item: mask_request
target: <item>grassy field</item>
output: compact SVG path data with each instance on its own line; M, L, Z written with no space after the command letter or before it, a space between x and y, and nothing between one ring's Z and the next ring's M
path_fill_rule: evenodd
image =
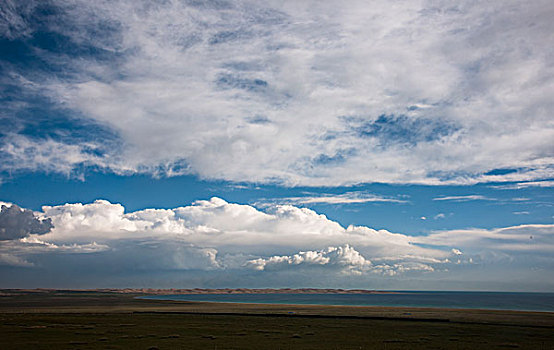
M135 299L135 294L50 292L41 293L23 292L9 292L0 296L0 349L7 349L515 349L554 349L554 315L550 313L467 310L308 306L161 302Z

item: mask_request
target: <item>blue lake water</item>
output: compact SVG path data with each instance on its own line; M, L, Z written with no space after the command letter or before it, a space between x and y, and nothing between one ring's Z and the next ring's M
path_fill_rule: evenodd
M143 297L147 299L204 302L258 303L263 304L288 304L311 305L336 305L359 306L420 307L481 309L514 310L541 311L554 312L554 293L516 293L494 292L397 292L397 294L271 294L197 294L175 295L158 295Z

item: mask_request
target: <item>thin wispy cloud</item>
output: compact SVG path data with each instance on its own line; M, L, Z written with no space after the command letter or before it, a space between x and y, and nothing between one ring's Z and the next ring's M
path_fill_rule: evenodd
M554 181L549 180L551 181L538 181L522 182L514 184L501 185L497 185L491 186L492 188L510 190L514 190L521 189L538 187L539 188L549 188L554 187Z
M461 196L450 196L436 197L432 199L435 201L444 201L463 202L480 200L483 201L496 201L496 199L480 195L465 195Z
M517 202L525 202L530 200L530 198L526 197L515 197L510 199L512 200L510 201Z
M554 242L552 234L554 225L545 225L532 224L490 229L480 229L476 228L472 229L452 230L438 232L434 232L426 236L420 237L413 237L413 241L429 245L442 246L440 245L450 246L455 245L465 251L470 250L476 251L488 249L502 251L506 253L523 252L533 252L535 254L547 257L551 255L554 251Z
M531 200L531 198L525 197L501 198L497 198L489 197L481 195L462 195L460 196L445 196L437 197L433 198L433 201L444 201L459 202L482 201L487 201L496 202L500 204L508 204L516 202L527 202Z
M264 204L264 205L280 203L282 204L286 203L296 205L323 204L335 205L344 204L382 203L408 203L408 200L389 197L381 196L365 192L348 192L341 194L322 194L293 197L275 198L260 202L257 204Z

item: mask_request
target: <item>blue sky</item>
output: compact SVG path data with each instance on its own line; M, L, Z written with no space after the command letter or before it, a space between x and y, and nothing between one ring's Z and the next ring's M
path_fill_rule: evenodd
M517 183L501 184L491 183L468 186L441 186L366 184L344 187L289 187L219 181L202 181L194 176L179 176L167 178L153 178L148 175L122 176L102 173L90 173L83 179L40 173L25 173L10 179L5 178L2 188L3 200L34 210L40 210L42 205L62 205L66 203L90 203L97 199L105 199L115 203L121 203L129 212L150 208L173 208L189 204L198 199L208 199L214 196L221 197L230 202L249 204L262 209L273 204L294 204L312 209L345 226L352 224L361 225L407 234L424 234L437 230L473 227L492 228L525 224L552 224L552 187L542 188L534 186L516 189ZM367 198L376 200L348 204L348 198ZM328 197L338 197L335 201L330 203ZM317 198L322 202L305 202Z
M341 4L334 2L118 1L108 2L54 1L6 2L0 6L0 199L5 205L0 214L0 275L5 287L179 287L306 286L396 289L499 290L553 291L554 243L554 126L552 117L554 85L552 4L548 1L502 3L383 1ZM13 203L24 210L8 210Z

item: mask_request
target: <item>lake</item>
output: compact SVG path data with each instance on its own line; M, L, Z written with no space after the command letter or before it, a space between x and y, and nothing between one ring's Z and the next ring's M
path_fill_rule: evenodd
M157 295L142 297L147 299L204 302L254 303L267 304L331 305L356 306L416 307L450 308L473 309L514 310L554 312L554 293L520 293L498 292L430 292L426 291L416 292L398 292L383 294L284 294L280 293L262 294L192 294L170 295Z

